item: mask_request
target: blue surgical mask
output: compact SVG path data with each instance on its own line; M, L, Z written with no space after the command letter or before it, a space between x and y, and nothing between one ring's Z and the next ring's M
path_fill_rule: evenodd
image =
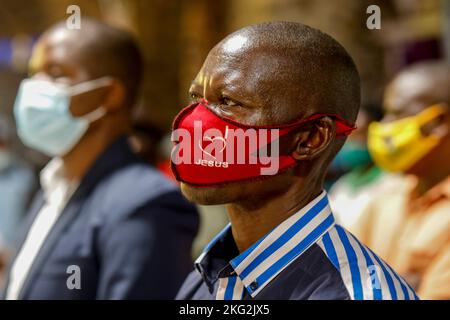
M26 79L22 81L19 89L14 108L14 113L16 121L18 134L23 143L29 147L42 152L52 157L65 155L76 145L88 129L90 124L100 118L106 113L102 106L82 117L74 117L70 111L70 107L71 97L86 92L105 86L111 83L111 78L107 77L97 79L85 82L72 86L63 85L52 82L34 79Z

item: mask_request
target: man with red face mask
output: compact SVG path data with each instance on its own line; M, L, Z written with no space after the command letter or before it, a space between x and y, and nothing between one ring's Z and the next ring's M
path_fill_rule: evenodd
M384 101L386 115L381 123L373 123L369 128L368 147L378 165L387 171L405 173L406 177L373 199L372 204L363 214L367 216L365 225L358 226L365 234L363 241L370 246L416 287L421 298L432 299L450 299L450 133L450 93L449 89L450 77L450 65L443 62L427 62L412 67L400 73L387 87Z
M360 80L355 65L345 49L329 36L317 30L298 23L286 22L271 22L243 28L227 37L212 49L189 90L194 104L182 110L174 121L172 167L175 175L181 183L182 192L191 201L204 205L225 204L231 223L208 245L196 262L196 268L186 280L177 297L183 299L417 299L409 285L386 264L343 228L335 224L323 186L326 169L353 129L360 102Z

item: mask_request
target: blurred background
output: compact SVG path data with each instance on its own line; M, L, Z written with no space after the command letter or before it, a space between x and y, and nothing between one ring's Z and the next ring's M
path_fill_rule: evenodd
M36 175L48 159L41 155L22 146L15 134L12 110L19 83L26 76L28 60L34 42L44 30L54 23L68 17L66 10L69 5L78 5L81 9L81 15L95 17L131 31L136 37L141 47L146 64L145 79L135 116L136 127L135 144L137 149L162 170L167 170L163 162L171 148L166 135L169 131L173 117L188 101L188 88L210 49L227 34L244 26L268 20L285 20L301 22L320 29L336 38L349 52L356 62L362 78L363 104L380 113L383 88L396 72L418 61L450 57L450 0L333 0L157 0L0 0L0 113L6 120L2 132L17 156ZM221 212L220 216L203 215L202 228L195 250L197 254L204 243L227 221L221 207L207 209ZM367 6L377 4L381 9L381 30L369 30L366 26ZM27 184L33 185L27 192L31 196L35 187L34 178L27 176ZM331 180L335 180L342 172L331 173Z
M147 121L160 130L169 130L174 115L188 101L187 89L211 47L229 33L243 26L269 20L283 20L298 21L320 29L336 38L349 52L354 59L362 76L364 101L379 103L384 83L400 69L419 60L442 57L449 46L449 33L448 20L450 5L448 0L387 0L383 1L361 0L218 0L214 1L202 0L77 0L1 0L0 13L0 88L1 92L0 111L11 113L18 83L24 77L33 40L50 25L69 16L66 12L67 6L75 4L81 7L81 14L102 19L130 30L135 34L141 46L147 65L145 81L137 117L141 121ZM366 26L366 7L375 3L381 8L382 20L382 30L369 30Z

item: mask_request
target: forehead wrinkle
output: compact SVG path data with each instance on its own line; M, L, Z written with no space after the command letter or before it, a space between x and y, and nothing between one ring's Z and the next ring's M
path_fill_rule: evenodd
M275 44L253 36L246 45L232 52L223 49L223 44L219 43L211 52L208 58L207 64L216 64L211 70L218 68L225 69L228 73L230 68L236 70L238 75L242 76L242 81L236 85L240 92L245 93L265 109L269 116L277 117L281 122L303 117L314 113L327 111L321 102L329 100L317 87L325 85L327 78L324 73L328 70L318 63L316 55L289 42ZM229 88L233 88L235 78L229 77L226 84ZM313 50L315 54L317 50Z
M298 96L300 101L305 91L301 89L307 86L299 82L301 78L295 64L293 64L292 55L278 48L271 50L269 45L264 45L261 47L248 47L242 50L238 53L231 54L221 51L220 47L216 47L213 53L207 58L212 59L207 62L208 68L216 76L220 74L223 78L220 81L221 90L245 104L263 109L267 118L273 119L280 123L301 117L308 112L303 108L295 108L295 110L286 110L286 107L289 103L289 96L292 95Z
M256 76L255 78L249 69L243 66L228 66L216 69L211 77L214 78L214 84L217 90L218 90L223 94L227 95L237 100L245 105L248 105L254 107L265 107L267 102L261 99L261 93L255 82Z
M230 78L230 70L233 70L235 68L228 66L231 64L225 59L221 59L216 56L209 56L205 62L205 66L202 71L201 77L203 77L202 86L205 87L209 87L213 86L222 88L224 80Z
M278 58L260 50L248 48L238 56L226 54L223 53L217 56L217 67L214 69L219 71L229 83L227 84L232 85L234 81L243 81L237 85L241 87L246 84L252 84L256 89L260 86L258 82L264 83L271 80L270 77L276 72L281 69ZM277 78L281 75L277 74Z

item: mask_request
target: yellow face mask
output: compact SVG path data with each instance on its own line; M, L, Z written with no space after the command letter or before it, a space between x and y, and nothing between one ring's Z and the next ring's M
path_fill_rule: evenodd
M385 123L375 122L370 125L368 131L368 148L375 163L384 170L392 172L405 172L432 150L440 142L440 137L433 135L424 136L421 130L422 126L445 112L441 105L433 105L424 110L417 115L398 120L390 123Z

